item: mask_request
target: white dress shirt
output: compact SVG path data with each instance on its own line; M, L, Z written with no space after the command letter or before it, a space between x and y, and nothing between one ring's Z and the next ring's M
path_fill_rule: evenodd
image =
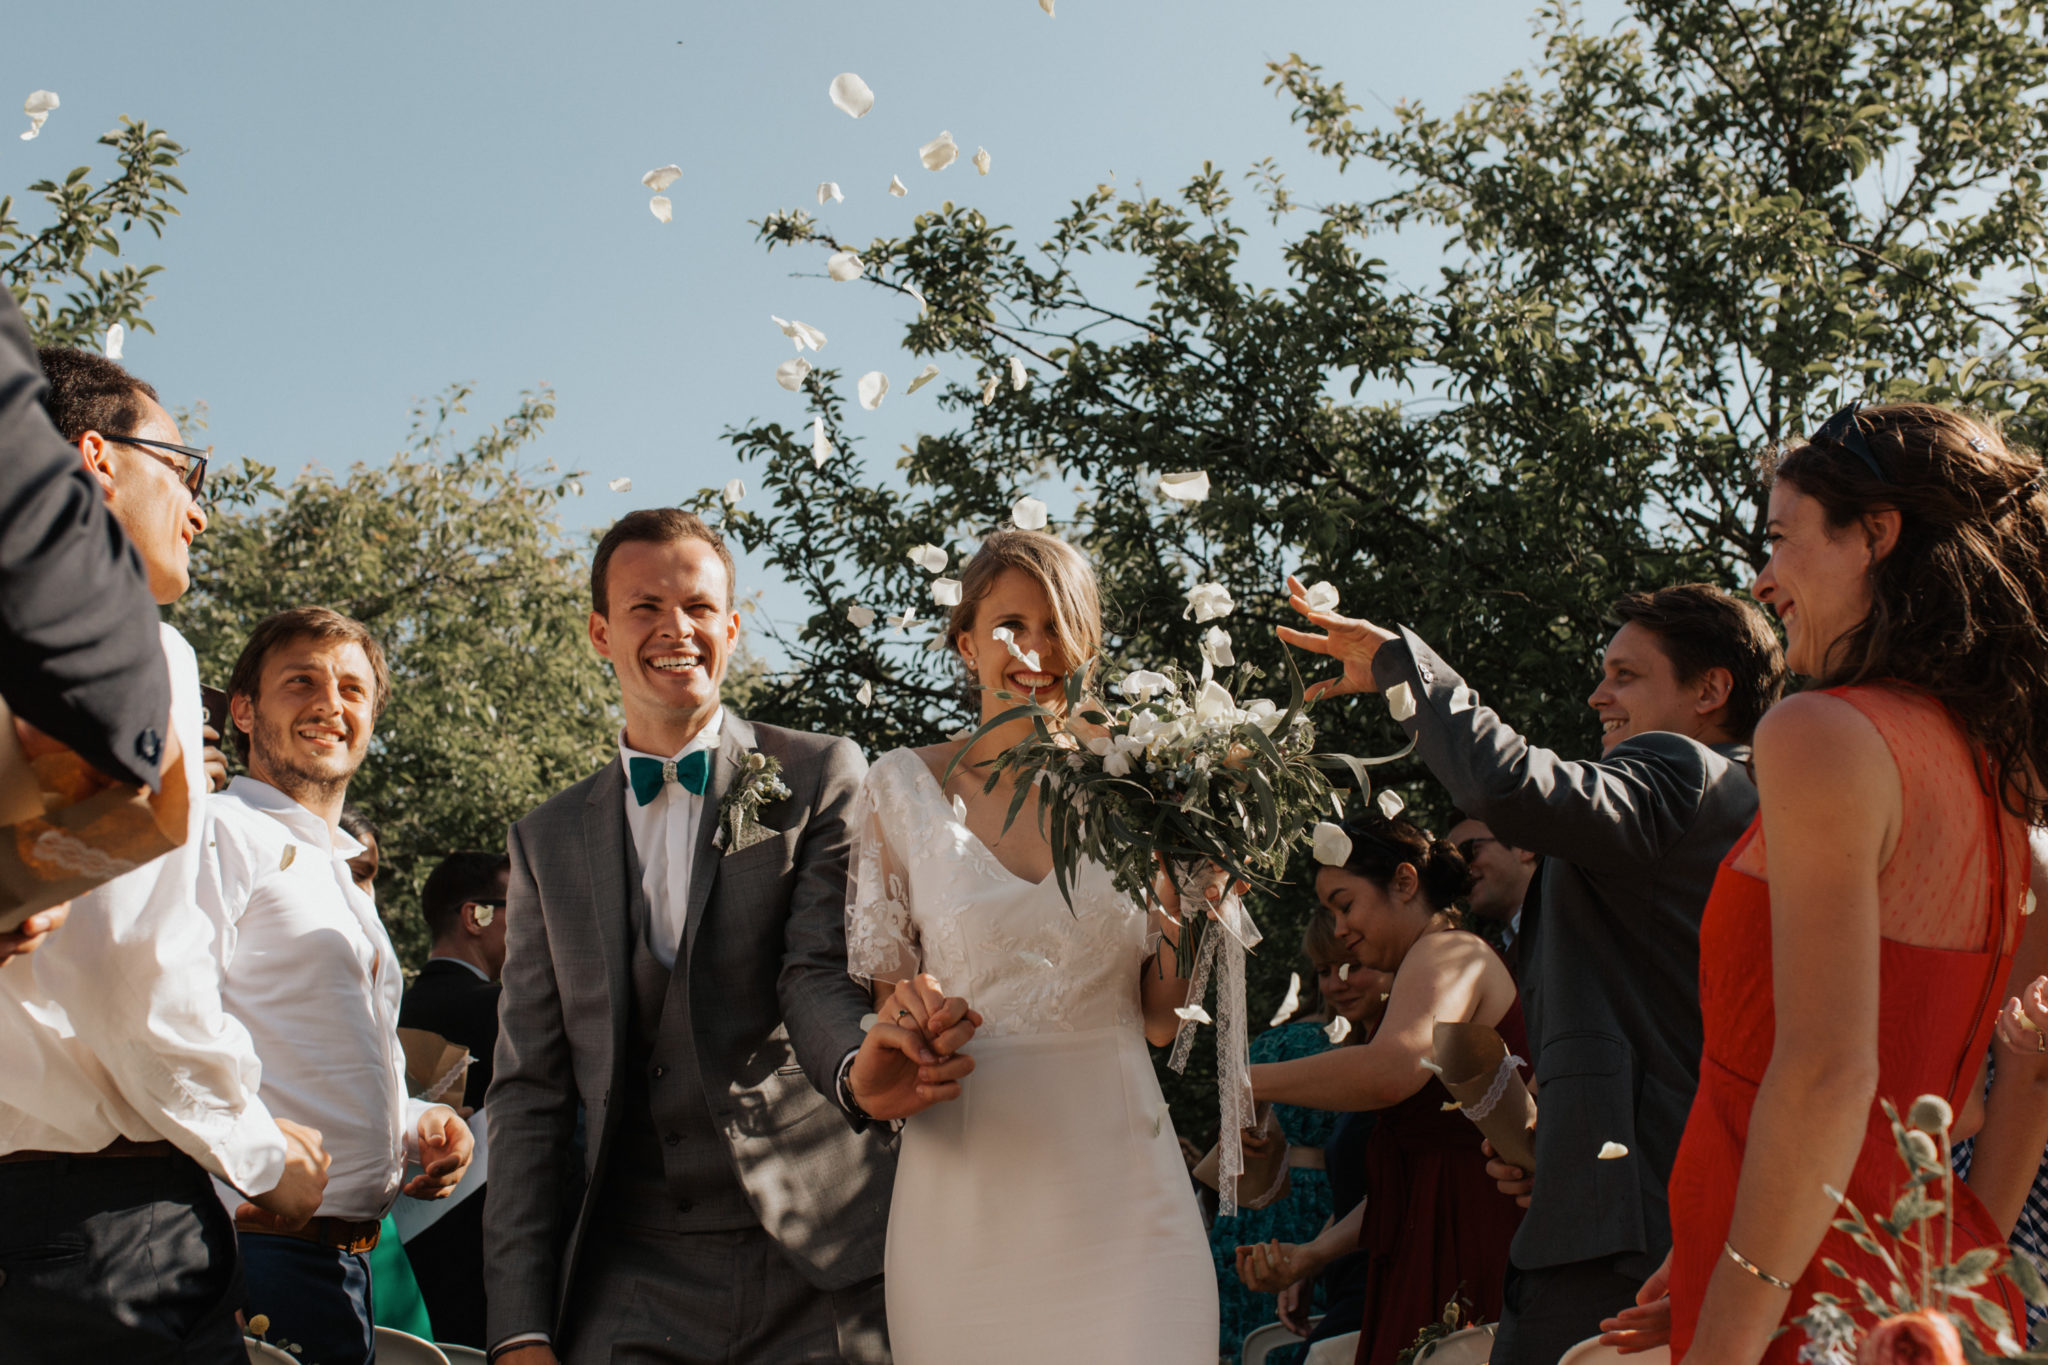
M404 1161L417 1152L416 1122L428 1106L407 1096L403 1053L395 1033L403 983L399 965L372 898L355 885L346 861L362 852L362 845L277 789L248 777L237 777L225 792L209 797L198 901L214 921L225 971L223 997L229 1010L247 1025L262 1063L262 1097L274 1114L316 1128L332 1161L319 1215L354 1220L379 1219L392 1207L401 1186Z
M691 793L678 781L667 781L655 799L642 807L631 789L630 762L635 756L661 762L669 760L628 747L623 730L618 741L621 764L626 768L624 796L626 819L642 868L642 886L650 905L651 950L664 967L673 967L685 927L695 849L706 796ZM677 762L694 751L707 750L716 755L724 714L721 706L694 738L672 757Z
M250 1034L223 1006L215 934L194 898L202 851L205 798L198 668L192 648L168 625L160 627L172 688L172 724L181 742L191 808L186 841L168 854L73 901L68 922L31 956L0 972L0 1153L27 1150L94 1152L118 1139L170 1141L214 1175L250 1195L271 1190L284 1173L286 1141L258 1095L261 1067Z

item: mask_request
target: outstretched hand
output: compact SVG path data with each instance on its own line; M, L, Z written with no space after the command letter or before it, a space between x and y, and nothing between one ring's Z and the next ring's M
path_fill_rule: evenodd
M1615 1316L1602 1321L1600 1343L1615 1347L1620 1354L1634 1354L1669 1344L1671 1329L1671 1304L1669 1293L1671 1259L1668 1253L1664 1262L1636 1294L1636 1306L1623 1309Z
M963 998L946 996L932 976L923 973L897 984L857 1052L847 1083L857 1104L873 1119L890 1120L910 1117L934 1104L959 1098L961 1081L974 1070L974 1059L961 1051L984 1020Z
M1306 589L1295 576L1288 576L1289 606L1324 633L1316 634L1283 626L1276 631L1284 643L1338 660L1344 666L1341 676L1311 684L1305 695L1310 700L1352 694L1367 694L1379 691L1371 666L1380 647L1399 637L1367 621L1311 608Z

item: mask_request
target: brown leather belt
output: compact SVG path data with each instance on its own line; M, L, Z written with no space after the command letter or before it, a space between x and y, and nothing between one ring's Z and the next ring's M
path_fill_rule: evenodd
M107 1146L95 1152L70 1152L39 1150L21 1150L0 1155L0 1164L68 1160L110 1158L159 1158L179 1155L179 1149L171 1142L162 1140L138 1141L125 1138L117 1138Z
M292 1238L351 1254L366 1254L378 1244L381 1227L380 1220L349 1220L331 1217L316 1216L300 1229L287 1230L265 1223L237 1218L235 1223L238 1233Z

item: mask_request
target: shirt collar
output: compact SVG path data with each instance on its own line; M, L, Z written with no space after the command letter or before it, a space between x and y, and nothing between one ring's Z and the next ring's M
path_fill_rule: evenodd
M251 808L270 816L286 827L296 839L314 846L327 846L338 860L346 861L362 854L366 848L344 830L331 825L280 790L259 780L243 775L234 777L223 795L235 797Z
M646 757L660 760L665 757L677 760L696 750L716 750L720 738L724 714L722 704L696 735L675 754L667 756L646 753L629 746L626 741L626 733L623 726L619 734L618 747L622 764L634 757Z
M465 968L476 976L480 981L489 982L490 978L482 969L464 959L445 956L430 956L428 962L450 962Z

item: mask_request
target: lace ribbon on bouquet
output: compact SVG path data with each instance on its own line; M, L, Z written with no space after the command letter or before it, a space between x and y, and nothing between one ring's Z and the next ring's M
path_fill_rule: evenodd
M1261 941L1262 935L1235 893L1230 893L1213 910L1213 922L1204 929L1188 988L1187 1003L1195 1007L1205 998L1211 974L1217 977L1216 1027L1219 1100L1218 1181L1219 1217L1237 1214L1237 1183L1243 1171L1242 1130L1251 1126L1254 1102L1249 1073L1245 988L1245 953ZM1192 1048L1198 1019L1182 1018L1168 1065L1176 1074L1183 1073ZM1193 931L1194 924L1184 924L1183 932Z

